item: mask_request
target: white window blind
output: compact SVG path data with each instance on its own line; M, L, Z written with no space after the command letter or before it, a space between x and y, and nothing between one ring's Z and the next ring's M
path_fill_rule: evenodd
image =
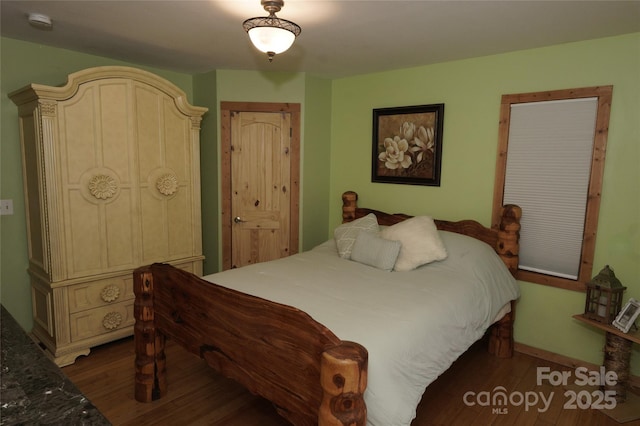
M519 205L523 210L520 246L520 269L571 279L577 279L580 265L587 199L598 101L597 97L556 101L524 103L511 105L510 125L503 202Z

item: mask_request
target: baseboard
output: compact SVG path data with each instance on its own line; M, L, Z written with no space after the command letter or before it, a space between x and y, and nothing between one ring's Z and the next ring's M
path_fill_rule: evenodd
M584 367L591 371L597 371L601 366L558 354L516 342L513 349L517 352L528 355L574 369L580 367ZM629 378L629 383L633 388L640 389L640 376L630 375Z

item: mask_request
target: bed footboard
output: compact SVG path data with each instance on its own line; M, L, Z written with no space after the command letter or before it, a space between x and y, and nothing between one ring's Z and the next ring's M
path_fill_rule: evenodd
M354 342L341 341L332 332L300 310L222 287L166 264L154 264L134 271L135 314L135 399L141 402L149 402L160 398L167 392L166 365L164 350L165 338L169 338L203 359L223 375L239 382L249 390L271 401L279 413L295 425L318 425L323 426L366 425L366 408L363 397L366 388L368 355L365 348Z

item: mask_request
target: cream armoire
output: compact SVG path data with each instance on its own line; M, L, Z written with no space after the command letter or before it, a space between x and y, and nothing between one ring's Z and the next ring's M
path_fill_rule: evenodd
M27 223L29 259L34 324L32 335L41 343L59 366L72 364L79 355L88 355L91 347L133 334L134 320L133 269L153 262L167 262L197 274L202 275L202 259L199 144L201 119L207 109L190 105L184 92L168 81L149 72L127 67L108 66L88 69L70 74L66 85L59 87L32 84L9 95L19 110Z

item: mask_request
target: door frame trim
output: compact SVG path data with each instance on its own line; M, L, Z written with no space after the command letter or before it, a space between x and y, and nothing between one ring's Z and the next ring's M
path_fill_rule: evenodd
M232 230L231 199L231 117L234 112L279 112L291 114L290 178L290 231L289 250L291 255L296 254L299 248L299 213L300 191L300 125L301 107L299 103L271 103L249 102L230 102L220 101L221 121L221 228L222 250L222 270L231 269L232 262L231 253Z

